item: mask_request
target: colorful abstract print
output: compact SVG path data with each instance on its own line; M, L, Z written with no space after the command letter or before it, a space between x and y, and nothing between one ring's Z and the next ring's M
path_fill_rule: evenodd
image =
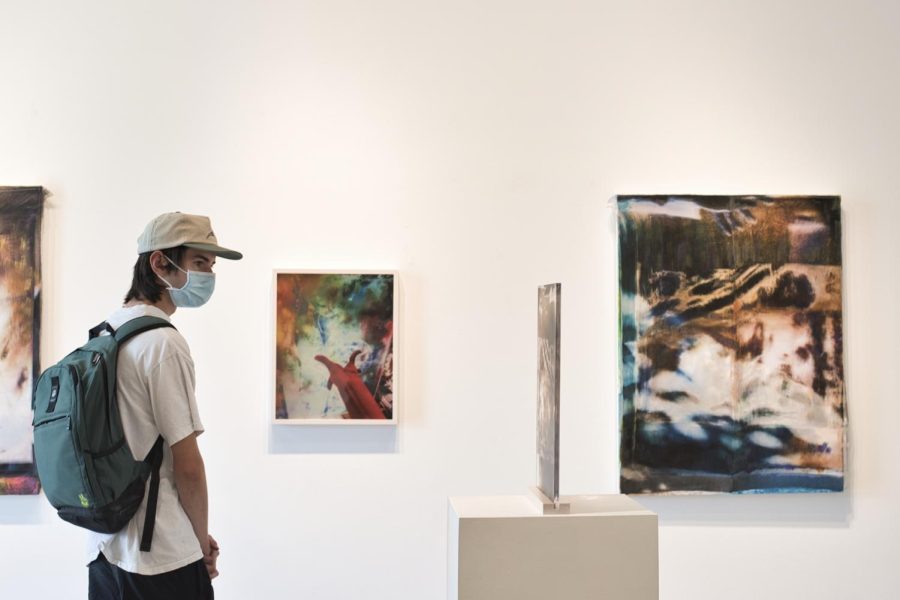
M39 302L40 286L40 223L44 196L42 187L12 188L0 187L0 494L37 494L40 489L33 458L33 446L31 400L34 375L38 369L40 318Z
M618 198L619 215L621 396L620 485L624 493L730 492L740 493L841 491L843 486L845 426L841 286L840 201L839 197L792 197L631 196Z
M394 387L394 276L390 274L354 274L278 273L276 277L276 382L275 419L332 419L389 420L393 418L395 398Z

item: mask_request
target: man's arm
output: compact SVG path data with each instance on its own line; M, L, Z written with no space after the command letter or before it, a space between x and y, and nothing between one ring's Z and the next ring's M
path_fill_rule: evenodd
M188 516L205 557L211 555L210 541L208 530L208 496L204 462L200 453L196 438L196 432L171 446L173 457L173 464L175 483L181 504Z

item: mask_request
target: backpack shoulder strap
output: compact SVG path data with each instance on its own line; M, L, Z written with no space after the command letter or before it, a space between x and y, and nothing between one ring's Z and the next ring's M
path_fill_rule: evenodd
M105 332L112 334L115 332L108 322L104 321L89 330L89 340L93 339Z
M154 329L166 327L175 328L169 321L159 317L149 316L142 316L126 322L117 329L114 334L117 344L121 345L133 337L140 334Z
M155 522L160 476L160 469L163 457L163 439L160 435L145 460L151 468L146 511L139 549L143 552L150 552ZM168 320L151 316L144 316L130 320L119 327L113 334L119 347L130 339L145 332L155 329L168 327L175 328Z
M151 548L154 529L160 480L160 469L163 458L163 447L164 439L159 435L152 449L145 460L151 466L150 480L145 517L140 544L140 550L143 552L149 552Z

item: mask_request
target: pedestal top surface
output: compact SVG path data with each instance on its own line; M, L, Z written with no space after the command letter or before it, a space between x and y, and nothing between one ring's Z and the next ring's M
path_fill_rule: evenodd
M523 495L511 496L457 496L449 499L452 508L460 518L476 518L531 517L544 516L538 513L529 497ZM639 515L655 515L626 495L585 495L583 496L564 496L560 498L560 503L570 503L570 514L550 515L545 516L561 518L583 515L601 516L605 514L612 515L634 514Z

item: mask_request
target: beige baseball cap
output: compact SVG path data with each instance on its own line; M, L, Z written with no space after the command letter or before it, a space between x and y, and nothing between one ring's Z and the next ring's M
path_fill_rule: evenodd
M192 215L177 212L163 214L152 220L138 239L138 254L146 252L184 246L212 253L222 258L233 260L239 260L244 256L239 252L219 246L208 216Z

